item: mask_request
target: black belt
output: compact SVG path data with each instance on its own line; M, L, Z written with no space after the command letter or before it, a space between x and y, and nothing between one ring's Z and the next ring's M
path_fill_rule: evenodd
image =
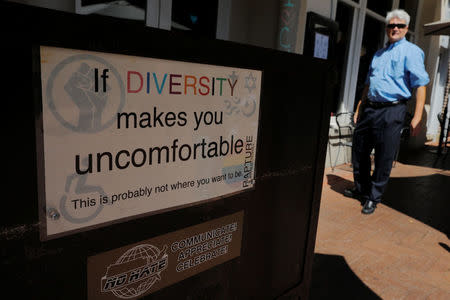
M400 104L406 104L407 100L408 99L401 99L401 100L382 102L376 102L368 100L366 101L367 106L374 108L378 108L394 106Z

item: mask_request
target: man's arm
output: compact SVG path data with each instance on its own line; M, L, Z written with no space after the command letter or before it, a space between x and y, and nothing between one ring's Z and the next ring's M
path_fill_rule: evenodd
M366 99L368 94L369 88L368 84L367 86L366 84L363 90L361 100L359 100L353 119L355 124L356 124L358 120L358 116L360 111L361 102L362 104Z
M416 102L414 116L412 120L411 121L411 134L412 136L416 136L418 134L419 130L419 126L418 126L422 118L423 109L425 104L426 94L426 86L421 86L416 89Z

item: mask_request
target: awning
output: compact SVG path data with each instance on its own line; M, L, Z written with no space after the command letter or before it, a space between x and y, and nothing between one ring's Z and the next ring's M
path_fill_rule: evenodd
M424 25L424 34L427 35L450 35L450 20L446 19L448 20L442 20L430 23Z

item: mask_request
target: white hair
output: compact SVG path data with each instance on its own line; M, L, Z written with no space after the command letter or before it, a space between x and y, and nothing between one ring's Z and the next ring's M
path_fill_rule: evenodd
M401 19L405 21L406 25L409 25L410 19L410 18L409 14L405 11L401 9L395 9L397 10L393 10L387 13L386 19L386 23L390 23L389 22L392 18L396 18Z

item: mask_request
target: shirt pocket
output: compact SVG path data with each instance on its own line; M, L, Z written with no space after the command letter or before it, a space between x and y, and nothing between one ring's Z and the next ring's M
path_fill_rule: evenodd
M404 63L400 60L391 60L390 68L389 73L391 76L396 78L405 76L404 75Z

